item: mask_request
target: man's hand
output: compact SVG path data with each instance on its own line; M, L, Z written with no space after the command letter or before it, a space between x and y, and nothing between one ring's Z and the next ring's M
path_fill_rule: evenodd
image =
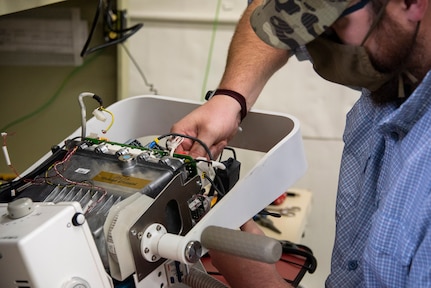
M291 287L277 272L275 264L269 264L240 257L212 250L210 253L212 263L224 277L232 288L240 288L244 287L253 288L269 287L274 288L284 288ZM264 233L253 220L250 220L241 227L241 230L246 232L263 235Z
M197 138L206 144L210 150L214 158L219 155L228 142L237 132L240 121L240 116L239 112L241 108L237 101L228 96L218 95L212 98L207 102L190 113L172 126L171 132L191 136ZM202 145L189 139L185 139L177 149L178 153L185 153L195 158L200 156L204 157L208 157L207 153Z

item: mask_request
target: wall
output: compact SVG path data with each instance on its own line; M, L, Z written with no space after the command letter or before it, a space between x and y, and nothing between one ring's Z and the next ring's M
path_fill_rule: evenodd
M144 25L140 32L129 40L128 47L143 74L144 78L130 60L123 80L127 87L125 96L145 94L154 94L154 89L161 95L201 100L205 91L216 87L224 69L227 50L236 22L246 5L247 0L221 0L217 1L185 0L170 1L129 0L129 14L132 24L143 21ZM307 173L295 186L313 191L313 208L303 242L311 247L317 257L319 266L314 275L307 275L303 282L304 287L323 287L324 280L329 272L329 266L334 234L334 210L340 157L343 146L341 139L344 126L345 115L359 95L357 92L325 81L315 75L310 62L299 62L292 58L287 65L274 76L267 85L254 108L293 114L301 121L303 138L309 165ZM256 129L267 129L271 127L256 127Z
M18 172L22 172L43 155L49 151L52 145L57 144L78 128L81 124L80 108L78 104L78 95L85 91L96 93L102 97L106 107L117 99L117 67L116 46L105 50L100 53L91 54L85 57L83 66L0 66L0 129L7 127L6 131L9 135L7 139L7 146L12 163ZM79 7L81 12L81 18L87 20L90 27L97 5L96 1L70 0L65 2L0 17L22 17L24 12L29 15L39 14L46 9L62 7ZM90 47L99 43L103 38L100 22L97 29ZM1 155L0 160L0 173L5 174L12 173ZM85 100L87 105L87 115L91 117L91 111L98 106L96 102ZM4 57L1 52L0 57Z

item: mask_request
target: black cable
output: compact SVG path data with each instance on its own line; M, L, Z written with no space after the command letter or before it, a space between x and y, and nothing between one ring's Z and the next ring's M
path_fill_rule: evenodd
M88 54L87 53L88 48L94 33L100 13L103 7L103 3L102 0L99 0L95 15L93 19L92 25L88 36L86 41L80 54L81 57L83 57Z
M292 242L285 240L279 242L282 244L283 253L286 253L306 258L306 263L308 263L308 266L303 265L305 266L302 267L306 268L309 273L314 273L314 272L317 267L317 263L316 259L313 255L312 252L307 246L299 244L293 244Z
M102 44L87 50L84 56L94 52L101 49L114 45L119 44L123 42L138 31L138 30L144 25L140 23L139 25L138 23L132 33L127 34L122 37L115 40L110 41L104 44Z
M177 137L181 137L185 138L198 142L205 150L210 160L214 160L211 152L206 144L201 140L195 137L177 133L167 133L169 134L165 134L158 137L157 139L160 140L164 138L172 136Z
M114 45L118 44L123 42L133 35L144 26L141 22L131 27L123 29L117 30L112 27L111 16L113 12L111 8L111 1L108 1L107 9L105 11L104 17L107 24L108 29L112 31L120 34L127 33L116 39L94 47L93 48L89 48L90 43L93 37L94 32L95 32L98 20L101 12L103 12L103 0L99 0L95 15L93 19L92 25L90 31L90 32L81 52L80 56L83 57L98 50Z
M217 202L225 195L224 187L223 186L221 182L219 188L212 179L205 173L204 176L204 178L208 180L216 192L218 193ZM216 179L219 179L219 177L216 177Z
M282 258L281 258L278 260L292 265L295 266L303 268L307 268L307 266L297 263L293 261Z
M227 146L223 149L222 153L221 153L219 158L220 160L221 161L224 149L225 150L230 150L232 152L233 156L233 157L236 161L237 157L236 152L234 148L232 147Z
M103 101L101 97L95 94L94 93L93 97L100 105L101 106L103 107Z

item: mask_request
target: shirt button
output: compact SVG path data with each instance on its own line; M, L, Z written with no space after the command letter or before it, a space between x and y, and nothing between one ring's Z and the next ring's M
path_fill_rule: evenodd
M356 270L358 268L358 264L357 260L352 260L348 262L348 269L349 271Z

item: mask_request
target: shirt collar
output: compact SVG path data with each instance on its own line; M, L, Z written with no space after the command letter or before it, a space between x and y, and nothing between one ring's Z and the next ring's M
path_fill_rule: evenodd
M415 124L431 107L431 71L429 71L421 83L403 104L398 108L394 110L385 117L383 119L380 123L379 128L382 133L397 133L400 138L404 137L412 128Z

